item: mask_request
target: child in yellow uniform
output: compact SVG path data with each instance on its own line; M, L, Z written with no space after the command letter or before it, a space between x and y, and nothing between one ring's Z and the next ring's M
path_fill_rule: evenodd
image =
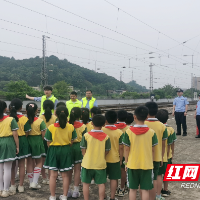
M19 152L16 157L18 161L19 172L19 176L20 182L19 181L18 191L21 192L19 193L24 192L24 186L23 186L25 175L25 158L29 157L31 156L30 151L30 149L26 135L31 131L31 126L29 122L28 123L28 118L26 117L20 112L22 108L22 101L19 99L14 99L11 101L10 108L10 117L11 117L15 118L19 127L18 131L19 147ZM16 194L15 176L15 172L16 162L15 160L12 165L12 166L11 186L9 190L10 194Z
M101 109L98 107L93 107L91 110L91 117L92 119L95 115L99 114L102 114ZM91 120L88 124L89 127L92 131L93 127L92 122Z
M10 195L9 190L10 183L11 179L11 173L12 163L16 158L16 154L20 153L19 152L19 143L17 131L18 130L18 126L16 120L12 117L10 117L5 114L7 109L7 104L3 101L0 100L0 196L3 197L7 197Z
M149 192L153 187L153 161L154 151L155 147L158 143L157 137L154 131L146 126L144 122L148 115L148 110L145 106L140 106L135 110L134 119L136 125L127 130L125 134L123 139L123 143L125 146L125 164L127 172L128 186L130 189L129 195L129 199L136 200L136 196L137 190L139 186L142 194L142 200L149 200Z
M41 113L43 114L38 117L40 118L45 122L47 129L52 123L53 125L56 121L56 117L57 118L53 113L52 115L52 111L54 108L54 103L50 100L45 100L43 104L44 113ZM49 180L46 175L45 173L45 169L43 168L42 167L42 171L41 171L43 179L42 183L45 184L49 184ZM47 155L48 148L46 140L43 140L43 143L45 148L45 152ZM41 158L43 159L43 165L45 161L45 157Z
M126 178L125 165L123 163L125 159L123 156L123 159L121 167L121 188L116 191L116 195L121 196L119 197L123 197L126 194L128 194L128 190L127 185ZM126 130L130 128L125 122L127 118L128 114L127 111L123 110L119 110L117 113L118 117L118 120L116 124L115 125L118 129L122 130L123 134L125 134Z
M37 118L36 116L38 109L37 104L33 103L27 103L26 108L27 116L31 125L31 131L28 136L27 138L30 146L31 155L32 156L27 158L27 173L30 183L30 188L34 189L38 189L42 187L38 184L38 181L43 163L42 162L42 157L46 155L44 146L43 141L44 136L46 131L46 126L44 122L41 118ZM36 163L36 164L34 168L34 163Z
M146 125L150 128L154 130L157 136L158 140L158 144L155 148L154 163L154 171L153 169L154 175L154 187L150 192L150 200L157 200L162 199L162 198L159 193L160 193L162 188L162 184L160 185L157 184L157 179L159 168L162 167L163 163L163 159L165 151L165 141L168 137L167 129L166 128L164 124L158 121L157 117L156 119L155 117L158 111L158 105L154 102L148 102L144 105L149 109L149 113L148 118L145 122ZM158 195L156 197L156 193L157 191Z
M87 129L87 132L90 132L93 128L92 124L89 122L89 109L87 108L81 108L81 113L82 111L81 116L81 118L82 122L86 125Z
M80 196L79 189L80 179L81 163L83 158L80 146L80 143L82 139L82 137L87 131L86 125L79 121L81 117L81 109L77 107L73 107L70 114L70 118L69 123L73 125L77 134L77 139L74 140L73 143L72 147L74 163L74 189L73 193L70 191L69 190L68 197L78 198Z
M112 147L108 154L106 156L107 167L106 170L108 177L110 180L110 185L111 195L110 200L114 200L115 198L115 194L117 187L118 183L118 179L121 179L121 167L123 156L123 143L122 145L123 132L117 128L114 124L116 123L117 119L117 114L115 111L111 110L105 113L106 122L106 126L102 128L102 131L108 135L110 139L111 143L111 147Z
M45 135L45 139L47 142L49 147L46 158L45 163L43 167L48 169L51 171L50 174L50 189L51 195L49 199L50 200L56 200L55 189L56 191L56 180L58 175L58 171L60 171L62 176L63 182L63 195L61 195L59 199L62 200L67 200L67 194L68 192L71 179L71 172L73 165L72 150L71 146L70 146L77 137L77 135L73 125L67 123L68 112L67 108L63 106L59 106L56 110L56 115L59 121L49 126L47 130Z
M173 143L171 130L167 128L168 136L168 138L165 143L165 153L163 159L163 166L159 168L158 176L157 180L158 178L158 185L162 185L163 179L162 175L165 175L166 170L168 162L168 157L170 152L171 146L172 142ZM164 109L160 109L156 115L156 118L161 122L167 127L166 123L168 119L168 111ZM159 192L157 192L159 196L161 192L160 190Z
M127 116L126 121L125 122L127 126L128 124L129 128L134 126L133 125L132 123L134 122L134 118L132 113L128 113Z
M176 136L176 134L173 128L167 124L164 125L167 127L168 134L169 132L171 135L172 144L170 145L168 157L168 164L172 164L172 159L174 155L174 144L177 139ZM166 181L164 183L164 189L161 190L161 192L162 196L166 197L170 195L171 193L168 189L168 183L170 182ZM168 116L168 111L166 110L164 110L167 114Z
M110 137L101 130L102 128L105 124L105 117L101 115L95 115L92 120L92 125L93 123L94 128L91 132L87 132L87 133L83 135L80 145L82 149L83 159L82 164L81 179L83 183L83 188L84 200L89 200L89 186L91 182L92 179L94 178L95 183L98 184L99 190L99 198L100 200L104 200L105 191L106 175L106 161L105 157L111 149Z

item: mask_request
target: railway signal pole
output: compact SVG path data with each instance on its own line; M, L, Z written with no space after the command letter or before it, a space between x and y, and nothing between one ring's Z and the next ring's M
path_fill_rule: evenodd
M149 66L150 68L150 100L153 101L154 97L153 93L152 95L153 89L153 66L152 62Z
M48 84L48 77L47 73L46 60L46 38L50 38L44 35L42 36L43 46L43 62L41 72L41 84L42 88L46 85Z

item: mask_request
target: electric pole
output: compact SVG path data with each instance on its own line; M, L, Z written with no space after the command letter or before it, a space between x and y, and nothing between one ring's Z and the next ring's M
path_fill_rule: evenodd
M153 65L151 64L149 65L150 69L150 94L153 90L153 67L152 69Z
M122 71L120 71L120 81L122 81Z
M43 63L41 71L41 86L43 87L48 84L48 77L47 72L46 61L46 57L45 59L46 55L46 38L50 38L44 35L42 36L43 46Z

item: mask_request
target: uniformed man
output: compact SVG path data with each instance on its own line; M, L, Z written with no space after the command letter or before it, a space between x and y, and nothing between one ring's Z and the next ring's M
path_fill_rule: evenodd
M91 108L96 107L98 107L97 103L96 98L92 97L92 91L91 90L87 90L86 93L86 97L82 98L81 103L82 101L82 107L84 108L88 108L89 110L90 112L91 110ZM91 111L90 113L90 119L91 117Z
M56 109L56 106L58 102L58 99L52 95L52 90L54 89L50 86L45 86L44 89L44 94L46 94L41 97L30 97L30 96L26 94L26 98L32 100L36 101L41 102L41 108L40 115L42 115L44 113L43 104L45 100L51 100L54 104L54 109ZM54 113L54 110L52 110L52 113Z
M72 109L72 108L77 107L81 108L82 104L82 102L77 99L77 93L74 91L72 91L70 95L70 100L66 102L66 106L68 110L69 113L69 117Z
M182 123L183 132L183 136L187 136L187 131L186 118L188 107L189 102L188 102L186 97L183 97L183 91L182 89L178 89L177 92L178 97L175 98L173 104L173 109L172 113L173 117L175 114L175 118L177 127L177 131L176 135L181 135L181 125Z

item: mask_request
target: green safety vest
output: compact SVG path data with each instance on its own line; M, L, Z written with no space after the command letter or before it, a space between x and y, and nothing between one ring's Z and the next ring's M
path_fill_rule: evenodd
M69 117L72 109L72 108L77 107L81 108L82 104L82 102L77 99L76 98L76 102L74 102L70 99L69 101L66 101L66 106L68 110L69 114Z
M55 98L53 94L50 98L45 97L47 96L45 94L43 97L42 95L41 104L41 108L40 115L42 115L44 113L43 104L45 100L50 100L55 104L56 99L57 100L56 96ZM52 110L52 115L54 112L54 110Z
M93 107L94 103L96 100L97 99L92 97L89 101L89 109L91 109ZM83 105L82 103L83 107L86 107L88 101L86 97L84 97L83 99L82 97ZM90 119L91 117L91 111L90 113Z

